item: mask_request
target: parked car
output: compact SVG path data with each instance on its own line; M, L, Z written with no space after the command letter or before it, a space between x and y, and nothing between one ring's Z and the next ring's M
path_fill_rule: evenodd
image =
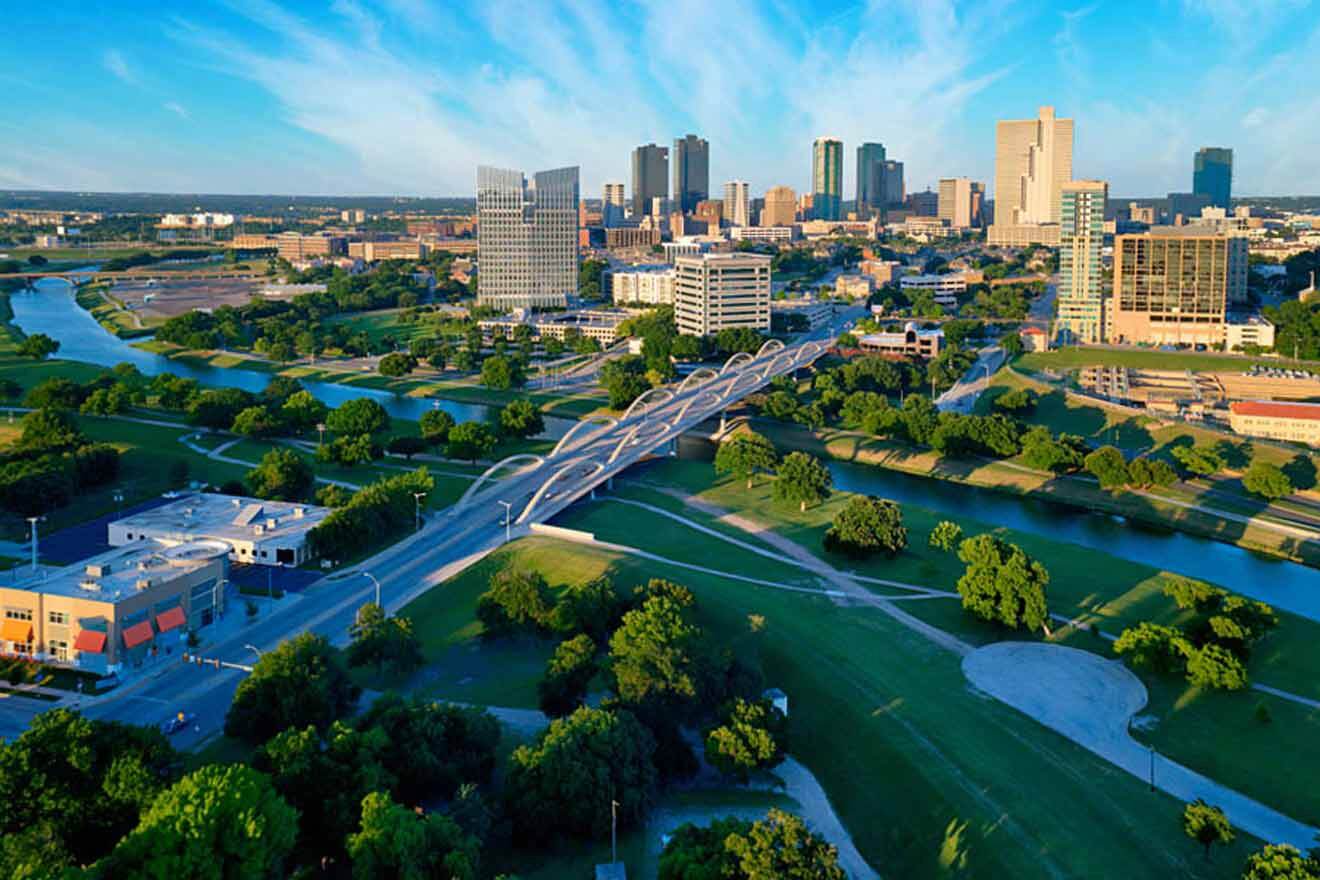
M167 735L172 735L185 730L195 722L196 718L196 714L180 712L162 722L160 726L161 732Z

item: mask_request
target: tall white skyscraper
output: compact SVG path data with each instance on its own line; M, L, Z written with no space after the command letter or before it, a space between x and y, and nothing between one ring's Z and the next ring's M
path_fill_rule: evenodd
M620 225L626 215L626 207L625 184L621 182L605 182L603 186L602 213L602 224L607 228L612 228Z
M1072 119L1056 119L1053 106L1042 106L1035 120L1001 120L996 125L995 220L989 243L1009 244L1035 241L1057 245L1062 185L1073 179L1072 159L1073 155L1074 123ZM1047 225L1054 227L1048 230L1030 229Z
M750 204L749 185L746 181L735 180L724 183L723 192L723 216L731 226L745 227L750 225Z
M575 166L536 173L530 186L521 171L482 166L478 168L477 192L479 273L478 278L478 304L505 308L566 306L568 296L578 289L578 232L579 170Z

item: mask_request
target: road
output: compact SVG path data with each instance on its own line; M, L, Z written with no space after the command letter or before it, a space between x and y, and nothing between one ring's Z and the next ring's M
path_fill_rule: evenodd
M770 343L757 355L737 355L719 371L709 368L690 375L681 383L648 392L622 417L584 421L567 434L547 456L519 456L493 466L452 509L433 517L417 533L362 563L323 579L293 600L282 601L250 624L198 652L227 663L251 665L255 649L266 652L296 633L308 631L325 635L338 645L346 642L348 629L358 608L374 597L375 587L363 572L371 572L379 582L382 605L392 612L474 563L509 539L526 534L532 523L544 522L609 479L781 375L809 365L824 352L827 340L851 317L848 312L794 344ZM156 723L181 710L197 717L196 727L174 736L177 747L190 748L218 733L242 671L185 663L173 660L104 696L84 698L80 707L88 717L137 723ZM24 729L32 714L53 704L22 698L0 699L0 735L12 736Z
M938 410L965 413L970 413L980 395L988 387L990 377L1003 365L1006 356L1004 350L996 344L979 350L977 360L957 383L938 397L935 402Z

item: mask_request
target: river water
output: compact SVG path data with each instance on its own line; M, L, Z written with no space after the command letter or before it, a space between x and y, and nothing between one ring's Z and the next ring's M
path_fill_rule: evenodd
M959 517L972 517L990 526L1000 526L1102 551L1125 559L1215 583L1239 593L1315 620L1320 620L1320 570L1251 551L1219 541L1150 526L1110 515L930 478L915 476L877 467L835 461L828 463L837 489L879 496Z
M193 366L136 348L105 330L91 315L76 303L71 286L61 279L44 279L36 283L36 289L10 294L15 324L28 334L43 333L60 342L59 358L109 367L125 362L131 363L147 376L168 373L195 379L204 385L240 388L255 393L261 391L273 376L253 370ZM494 416L494 408L485 405L438 399L410 397L387 391L334 383L303 380L302 385L317 398L333 408L353 398L368 397L380 403L392 417L416 421L428 410L439 409L449 412L457 421L486 420ZM569 419L546 417L546 437L558 438L575 423Z

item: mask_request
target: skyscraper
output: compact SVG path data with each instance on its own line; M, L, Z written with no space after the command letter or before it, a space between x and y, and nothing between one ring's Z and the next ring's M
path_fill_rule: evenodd
M625 185L621 182L605 182L603 186L602 215L602 225L608 228L618 227L624 218L626 204Z
M813 211L815 219L836 220L841 219L842 199L842 141L832 137L821 137L816 139L813 145Z
M904 166L902 161L886 160L884 164L883 189L883 197L886 206L900 206L904 203L906 196L904 177Z
M944 178L939 181L937 209L939 218L947 221L950 227L961 229L981 226L981 211L984 193L984 184L965 178Z
M684 213L694 212L697 203L707 198L710 194L709 177L709 145L707 141L691 133L682 138L673 140L673 180L672 193L675 209Z
M750 218L750 200L748 183L744 181L734 180L725 183L723 189L723 217L733 226L745 227L751 225Z
M504 308L525 307L565 307L568 296L578 289L578 235L579 172L577 166L535 173L530 187L521 171L482 166L477 171L478 255L481 269L478 278L478 304Z
M1047 230L1031 228L1057 224L1060 216L1060 199L1062 186L1072 179L1072 162L1074 123L1072 119L1056 119L1053 106L1040 107L1038 118L1030 120L1002 120L997 123L995 189L995 224L991 227L990 244L1034 241L1057 243L1058 227Z
M1103 282L1101 259L1108 185L1105 181L1085 180L1066 183L1061 190L1060 240L1060 282L1058 288L1056 334L1061 344L1096 344L1106 340Z
M1156 227L1139 234L1124 234L1115 236L1113 262L1113 289L1106 315L1109 342L1124 344L1216 345L1225 341L1227 307L1236 264L1241 264L1246 247L1245 241L1193 226L1175 227Z
M764 208L761 214L759 222L762 227L779 226L792 226L796 219L796 206L797 196L792 188L785 186L777 186L769 189L766 193L764 201Z
M882 210L886 205L884 189L885 165L885 149L882 144L866 142L857 147L856 195L856 212L859 217L866 217Z
M632 154L632 197L634 218L640 218L648 213L655 197L668 198L668 169L669 149L652 143L635 148Z
M1228 148L1205 147L1197 151L1194 158L1193 191L1195 195L1208 197L1211 205L1230 210L1232 179L1233 150Z

